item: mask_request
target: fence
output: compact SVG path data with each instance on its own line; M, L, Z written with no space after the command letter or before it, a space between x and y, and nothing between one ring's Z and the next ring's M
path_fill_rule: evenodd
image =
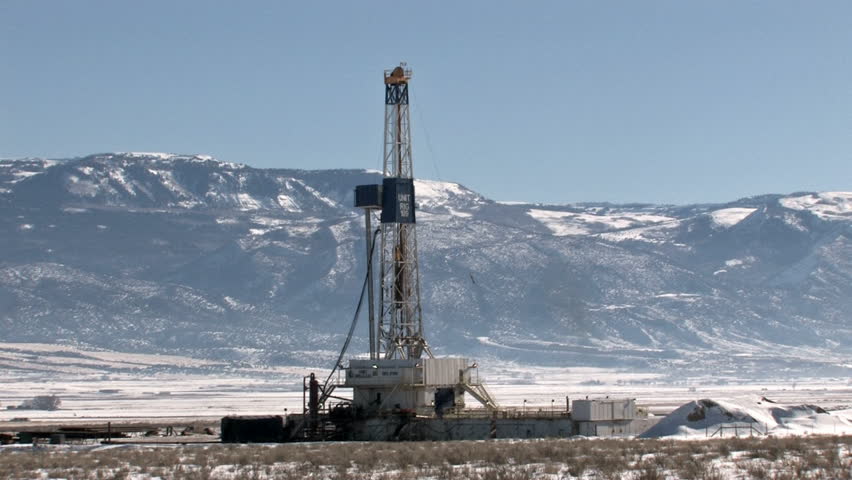
M757 422L734 422L730 423L726 423L704 428L707 437L714 437L717 435L720 437L724 437L726 433L733 433L734 436L739 437L742 432L743 435L754 436L762 436L767 434L768 430L766 424L761 424Z

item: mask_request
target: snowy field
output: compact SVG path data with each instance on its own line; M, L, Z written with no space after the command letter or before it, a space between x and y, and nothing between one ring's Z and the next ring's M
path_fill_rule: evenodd
M503 407L533 410L565 409L566 400L590 397L631 397L654 414L672 414L657 425L667 439L582 439L460 442L344 443L262 445L10 445L0 446L0 478L133 479L191 478L208 479L445 479L663 479L692 478L715 479L787 478L852 479L852 385L849 378L786 377L782 380L757 380L730 375L690 375L673 372L633 372L594 368L546 368L490 361L480 374ZM233 367L189 358L95 352L43 345L0 344L0 431L18 431L22 428L74 423L139 422L173 426L195 422L215 424L220 417L231 414L260 415L302 411L302 378L312 371L308 368ZM769 436L708 438L704 425L737 421L745 415L772 429ZM8 409L38 395L57 395L62 401L61 409L53 411ZM828 411L816 414L812 409L778 408L782 405L815 405ZM327 372L316 371L322 380Z
M4 370L0 375L0 427L10 428L13 419L25 418L32 422L51 423L134 420L166 421L170 419L215 418L233 414L248 415L277 414L302 411L302 376L309 373L308 369L290 371L244 372L239 375L218 374L138 373L71 374ZM765 397L780 404L815 404L827 410L844 410L852 408L852 387L847 379L803 378L778 382L728 378L721 385L718 378L684 378L675 383L659 374L623 372L603 369L561 369L504 365L499 372L483 373L489 388L503 406L531 410L565 409L567 399L591 398L608 396L637 398L637 404L654 414L663 415L690 401L703 398L740 401L753 401ZM6 410L37 395L57 395L63 403L57 411ZM468 397L468 405L475 402Z
M277 383L274 379L215 376L180 376L169 374L146 376L115 375L71 378L48 375L29 375L21 377L4 373L0 377L2 383L0 425L14 418L27 418L33 422L50 423L66 423L100 421L165 421L169 419L219 417L232 414L250 415L283 414L286 407L293 411L302 406L302 393L289 378ZM57 395L62 403L60 409L55 411L7 410L7 406L17 405L36 395Z
M50 424L88 422L129 421L164 423L198 419L213 420L228 415L262 415L301 412L303 405L303 377L314 371L322 381L329 372L305 367L236 367L215 362L184 357L83 350L65 346L34 344L0 344L0 430L14 430L26 424ZM556 368L524 365L493 361L482 361L480 375L501 406L535 411L564 410L568 400L611 396L635 398L638 405L653 414L664 415L693 400L708 399L751 405L764 397L782 405L813 404L829 411L845 412L852 408L852 380L845 378L786 377L778 380L739 378L729 373L722 376L709 373L704 376L670 372L635 372L596 368ZM8 409L36 396L55 395L62 401L60 409L53 411ZM848 425L838 423L825 433L852 433ZM466 398L468 405L474 406L475 400ZM346 390L336 392L345 397Z

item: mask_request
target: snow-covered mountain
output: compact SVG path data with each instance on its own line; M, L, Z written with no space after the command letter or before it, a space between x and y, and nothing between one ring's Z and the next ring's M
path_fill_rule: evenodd
M494 202L454 182L416 181L419 245L427 339L440 354L463 353L549 364L737 368L809 368L845 372L852 367L852 193L832 192L758 196L718 205L541 205ZM223 360L284 364L331 358L347 331L364 275L363 217L352 205L354 185L380 182L378 174L361 170L313 171L253 168L201 156L118 152L68 160L2 160L0 168L0 342L66 343L125 351L171 353ZM363 327L352 351L364 349Z

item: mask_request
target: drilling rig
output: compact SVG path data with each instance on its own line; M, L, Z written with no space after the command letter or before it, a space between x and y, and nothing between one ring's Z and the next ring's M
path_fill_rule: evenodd
M497 404L479 379L477 365L464 357L435 358L424 334L416 229L415 201L409 99L409 87L413 72L403 64L384 72L385 102L383 164L382 184L358 185L355 190L355 206L364 210L367 246L367 288L369 327L369 359L351 360L345 371L344 387L353 388L352 406L359 415L377 415L390 411L442 416L445 411L464 408L464 394L468 393L487 409L495 409ZM379 249L378 282L378 301L375 297L373 258L377 241ZM376 214L381 224L374 232L371 223Z
M380 312L377 323L370 330L375 338L371 339L370 358L403 359L419 359L424 353L430 358L434 358L423 335L423 330L416 234L415 205L408 88L412 71L400 66L384 74L385 92L385 108L383 166L383 180L381 185L363 185L356 187L355 206L365 209L367 229L368 255L373 248L370 227L370 218L373 211L379 211L381 220L380 237ZM372 259L368 256L368 272L372 272ZM370 297L369 306L374 303Z
M358 306L339 357L324 384L313 373L305 377L302 414L290 414L282 424L282 417L225 417L222 421L223 441L408 440L563 437L580 433L586 435L614 435L638 433L649 426L647 419L638 418L634 399L574 400L574 416L565 397L565 408L556 409L552 399L550 410L500 408L479 377L477 363L462 357L435 357L424 333L416 229L416 196L413 169L409 101L409 87L413 72L403 63L383 74L385 94L383 176L381 184L360 185L355 188L355 206L364 210L367 270ZM365 298L368 308L369 351L343 366L343 362ZM351 388L351 398L332 395L337 388ZM465 393L482 405L477 408L465 407ZM335 380L335 373L342 373L343 378Z

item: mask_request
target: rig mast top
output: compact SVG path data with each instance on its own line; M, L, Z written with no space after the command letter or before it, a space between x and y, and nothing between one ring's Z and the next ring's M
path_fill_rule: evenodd
M407 84L410 79L412 75L412 69L407 69L405 64L401 63L400 65L391 70L385 70L384 74L385 84L389 85L394 84Z
M385 95L384 160L384 178L413 178L413 167L411 155L411 142L409 104L409 83L413 72L402 64L392 70L384 71Z

